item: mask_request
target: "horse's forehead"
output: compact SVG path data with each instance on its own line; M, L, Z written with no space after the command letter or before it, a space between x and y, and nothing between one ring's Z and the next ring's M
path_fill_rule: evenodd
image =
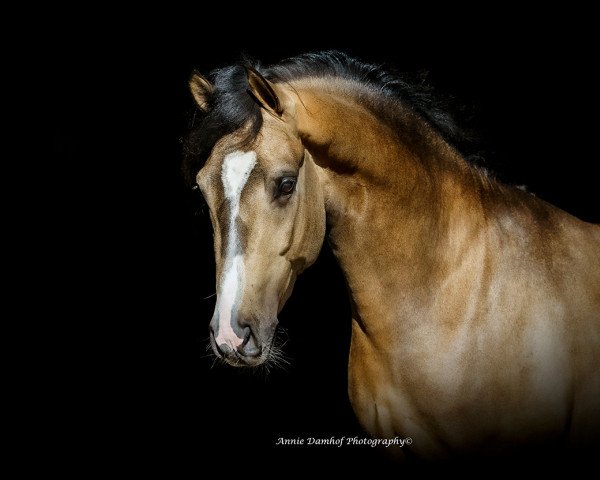
M257 156L252 169L258 169L268 174L270 170L277 171L279 167L293 167L303 155L304 148L297 134L284 122L266 119L259 133L253 141L241 143L239 134L235 133L223 137L216 144L211 155L203 168L198 172L197 181L203 191L223 190L223 169L232 162L232 158L237 159L240 153L251 152Z
M204 165L197 174L196 181L204 193L215 193L222 189L222 173L227 157L238 151L245 151L254 150L250 147L244 147L242 142L243 138L236 131L234 133L223 136L215 144L210 155Z

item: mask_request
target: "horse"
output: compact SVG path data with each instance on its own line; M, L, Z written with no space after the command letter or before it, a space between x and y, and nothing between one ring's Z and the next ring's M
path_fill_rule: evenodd
M297 276L315 261L326 237L346 279L352 310L348 379L349 400L362 427L374 438L411 437L412 445L395 451L400 458L445 459L476 452L485 454L534 445L582 446L595 444L600 428L600 227L578 219L523 190L502 183L467 160L451 141L455 125L427 94L392 71L333 51L300 55L265 68L246 62L216 70L207 78L194 71L188 84L197 107L195 122L185 141L183 171L190 184L199 188L208 205L214 236L217 302L209 328L213 353L232 366L254 367L269 361L280 311L291 294Z

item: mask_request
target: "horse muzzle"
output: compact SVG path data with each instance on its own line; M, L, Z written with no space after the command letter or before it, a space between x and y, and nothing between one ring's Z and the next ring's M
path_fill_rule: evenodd
M210 331L210 340L213 351L218 357L224 360L230 365L238 367L253 367L262 364L267 358L268 349L272 340L274 328L269 329L268 341L261 340L262 335L255 330L259 330L248 325L243 326L240 330L241 336L236 336L230 339L219 336L215 334L215 329L211 322Z

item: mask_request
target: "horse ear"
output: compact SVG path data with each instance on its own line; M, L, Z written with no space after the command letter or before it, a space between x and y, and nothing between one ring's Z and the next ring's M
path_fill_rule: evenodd
M209 99L214 90L213 84L199 73L194 71L189 81L189 87L199 109L205 112L208 111L209 105Z
M249 92L260 105L268 111L278 116L283 115L283 109L277 94L273 85L258 72L251 67L245 66L249 88Z

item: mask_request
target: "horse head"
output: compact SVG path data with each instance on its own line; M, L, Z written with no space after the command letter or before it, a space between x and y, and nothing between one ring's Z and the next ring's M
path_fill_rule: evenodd
M277 316L291 293L296 277L317 258L324 239L325 229L325 208L316 168L297 131L295 119L296 106L292 92L267 80L254 69L238 66L221 73L213 83L196 73L190 79L190 87L207 129L215 129L212 135L213 146L204 165L194 178L209 207L214 234L214 246L217 274L217 302L210 326L210 339L215 354L234 366L256 366L268 360L278 320Z

